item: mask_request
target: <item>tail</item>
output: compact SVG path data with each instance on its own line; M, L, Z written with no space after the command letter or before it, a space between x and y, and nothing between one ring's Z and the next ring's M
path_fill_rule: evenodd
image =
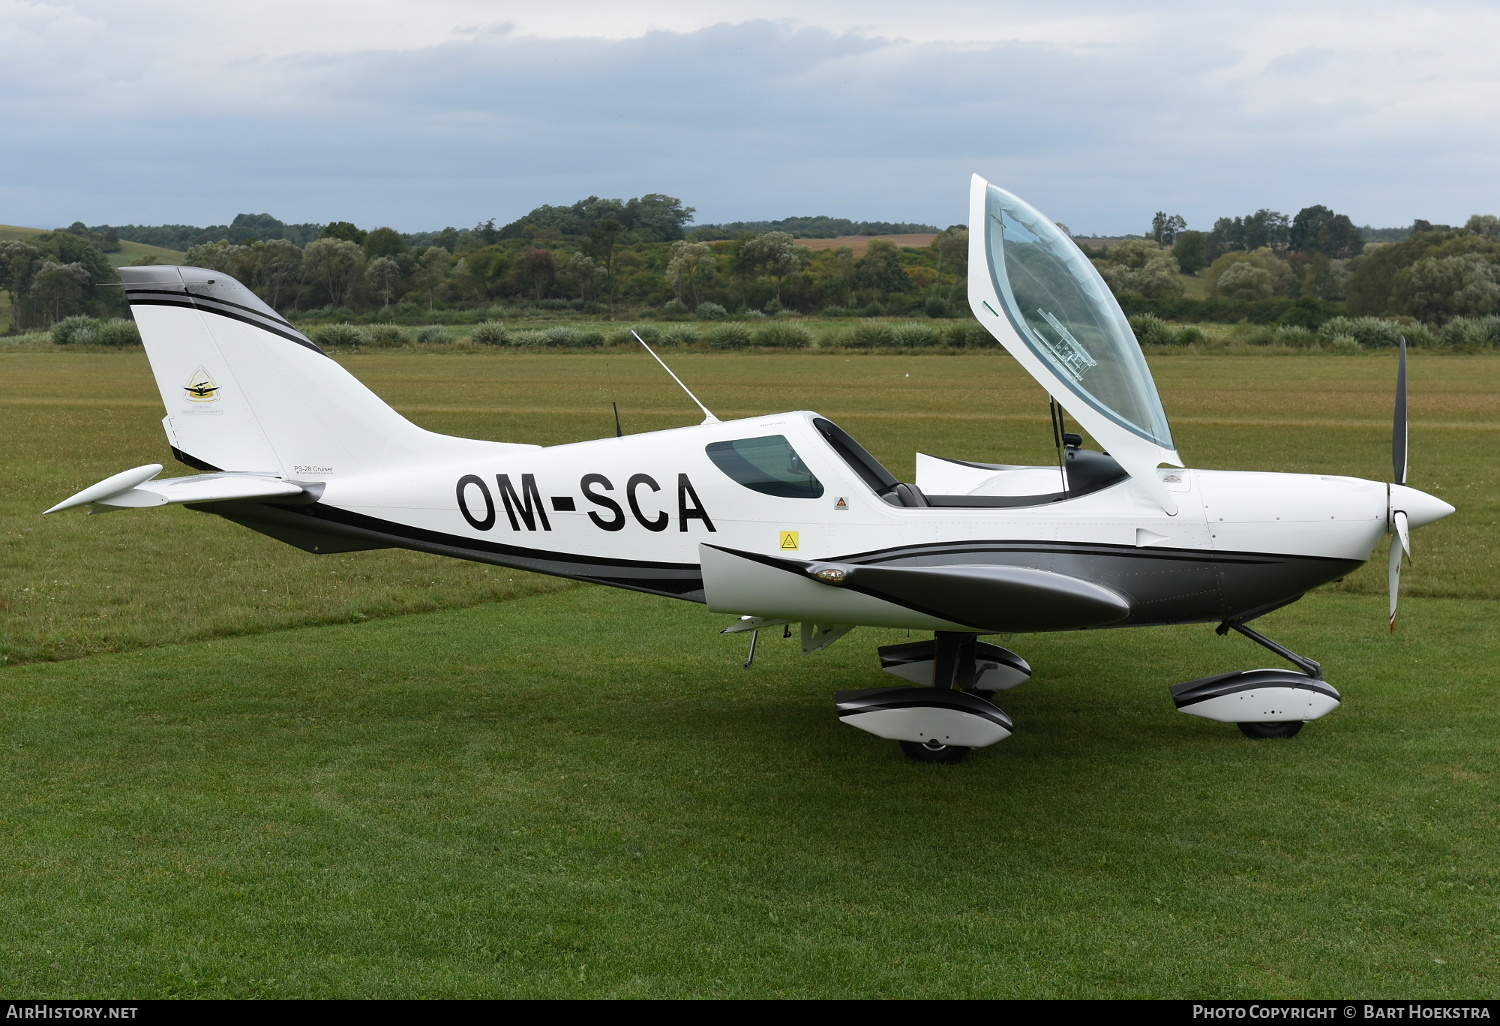
M317 481L375 470L454 459L509 448L533 448L440 435L416 426L396 412L237 280L219 272L193 267L147 266L120 268L125 295L137 323L167 413L162 423L178 459L199 469L268 473L292 481Z

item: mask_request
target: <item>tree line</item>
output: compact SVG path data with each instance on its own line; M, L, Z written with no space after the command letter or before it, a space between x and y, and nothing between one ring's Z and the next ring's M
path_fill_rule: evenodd
M1183 217L1158 212L1146 237L1126 240L1110 248L1085 249L1128 311L1185 320L1261 319L1267 314L1286 323L1311 327L1340 313L1405 317L1439 327L1454 317L1481 317L1500 314L1500 218L1474 214L1462 228L1416 221L1400 241L1366 241L1372 230L1357 228L1348 217L1320 204L1302 209L1293 217L1266 208L1240 217L1217 219L1211 231L1187 231ZM1201 277L1206 299L1186 299L1186 275ZM1377 230L1389 239L1392 230Z
M233 275L286 315L334 320L443 321L445 314L502 305L719 320L748 313L820 313L827 316L923 314L932 317L964 316L968 236L964 226L946 228L926 248L902 248L873 238L861 255L849 247L816 250L797 243L797 236L852 228L925 228L923 225L796 218L691 229L693 208L660 193L625 200L589 197L567 206L539 206L519 219L498 227L492 219L463 230L402 234L388 226L367 229L340 220L323 225L289 225L266 214L239 214L220 236L189 245L184 262ZM1416 223L1401 241L1366 243L1366 230L1321 204L1291 216L1269 210L1218 219L1210 231L1190 231L1181 216L1158 211L1146 236L1092 249L1088 240L1077 240L1128 312L1181 321L1278 323L1314 328L1333 316L1399 315L1439 327L1450 318L1500 314L1500 220L1474 216L1462 228ZM121 309L105 250L147 236L129 227L77 225L25 241L0 244L0 288L12 295L16 330L43 326L75 314L103 315Z

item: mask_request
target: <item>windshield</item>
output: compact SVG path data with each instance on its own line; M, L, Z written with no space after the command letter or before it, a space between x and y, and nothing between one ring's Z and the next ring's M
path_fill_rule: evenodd
M1008 318L1025 345L1051 369L1071 391L1112 420L1167 449L1175 449L1161 401L1137 341L1121 309L1101 277L1071 239L1035 209L1005 191L989 185L987 194L986 245L992 279Z
M823 485L809 470L784 436L768 436L710 443L706 447L706 453L716 466L732 479L750 489L773 496L793 498L817 498L823 496Z

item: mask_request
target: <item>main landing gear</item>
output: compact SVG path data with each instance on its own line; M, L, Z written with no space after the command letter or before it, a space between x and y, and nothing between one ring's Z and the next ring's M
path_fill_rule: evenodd
M1032 670L1021 657L996 645L980 642L974 634L963 632L936 632L933 641L881 647L882 669L917 685L836 692L835 699L842 721L884 738L899 741L902 752L915 762L956 763L965 759L973 748L987 746L1009 737L1014 727L1009 717L989 700L997 691L1010 688L1029 678Z
M1336 709L1342 701L1339 692L1323 680L1320 663L1298 655L1245 625L1246 618L1222 622L1216 632L1222 636L1233 630L1291 662L1298 670L1264 669L1231 672L1171 686L1171 694L1178 711L1212 720L1236 724L1245 736L1254 739L1291 738L1307 723Z

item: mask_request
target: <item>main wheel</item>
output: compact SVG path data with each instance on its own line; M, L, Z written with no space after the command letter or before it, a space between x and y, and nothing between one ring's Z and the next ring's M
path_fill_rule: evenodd
M952 764L961 762L969 755L971 748L962 746L906 741L899 741L901 750L907 758L917 762Z
M1290 738L1298 734L1304 725L1304 721L1286 721L1282 722L1267 722L1237 723L1240 730L1247 738L1258 739Z

